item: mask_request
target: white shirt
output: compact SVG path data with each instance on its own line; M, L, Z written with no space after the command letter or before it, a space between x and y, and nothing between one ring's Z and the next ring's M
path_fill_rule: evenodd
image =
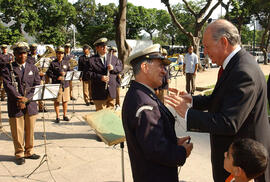
M184 58L185 70L186 73L194 73L195 71L195 65L198 64L198 56L194 53L192 51L192 54L188 53L186 54Z

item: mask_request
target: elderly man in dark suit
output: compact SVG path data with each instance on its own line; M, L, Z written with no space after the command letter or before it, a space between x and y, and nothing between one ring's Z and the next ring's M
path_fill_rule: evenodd
M126 137L129 155L131 163L133 178L134 182L178 182L178 176L177 167L184 164L187 158L190 154L194 144L186 142L190 137L177 138L175 131L175 118L162 102L158 98L155 94L154 88L157 88L162 85L162 80L166 73L165 66L171 63L160 53L160 44L155 44L129 57L127 61L132 66L135 77L135 81L132 81L129 89L125 97L122 110L122 119Z
M91 81L92 86L91 91L92 89L92 98L94 101L95 106L97 111L106 108L114 108L115 104L116 92L116 85L117 87L116 79L117 75L122 71L122 65L118 63L120 62L117 57L111 54L107 54L107 38L100 38L94 43L95 49L96 47L97 54L96 54L90 58L90 61L88 67L87 66L88 71L88 75L92 82ZM107 88L106 86L107 83Z
M19 165L25 163L25 158L32 159L38 159L41 157L33 152L34 140L34 128L36 119L37 111L37 106L36 102L30 101L34 93L34 89L33 87L40 84L40 79L39 75L38 70L34 65L26 62L28 48L28 44L24 42L20 42L15 44L13 51L15 56L15 62L8 65L4 68L3 73L4 86L7 93L8 99L8 109L9 121L13 140L15 151L16 163Z
M208 96L192 96L180 91L180 97L176 95L167 98L170 105L174 107L179 114L187 120L187 130L191 131L206 132L210 133L212 167L214 180L216 182L224 181L230 175L223 168L224 153L235 139L242 138L251 138L262 143L270 153L270 127L267 115L267 93L266 82L263 74L256 62L250 54L240 47L240 36L236 27L231 23L224 19L220 19L208 25L204 33L203 42L205 54L208 54L212 61L221 67L219 77L212 94ZM261 182L266 181L270 182L270 167L268 164L267 172L256 180ZM188 107L187 103L192 103L192 108ZM175 89L170 89L175 93L179 92Z

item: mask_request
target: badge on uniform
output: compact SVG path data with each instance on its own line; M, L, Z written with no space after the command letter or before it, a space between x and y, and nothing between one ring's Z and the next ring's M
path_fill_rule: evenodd
M33 75L33 73L30 69L30 73L29 71L28 75Z
M63 65L63 68L66 69L67 69L67 65Z

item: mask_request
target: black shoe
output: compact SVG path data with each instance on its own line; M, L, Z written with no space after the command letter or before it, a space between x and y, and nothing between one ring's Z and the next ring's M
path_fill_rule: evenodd
M6 99L2 98L1 97L1 101L4 101Z
M21 165L25 163L25 159L23 158L17 158L15 162L17 165Z
M40 155L34 154L32 155L24 158L29 159L31 159L36 160L40 158Z
M69 118L67 116L63 116L63 120L65 121L69 121Z
M71 96L70 99L71 100L75 100L77 99Z
M94 105L94 102L92 101L89 102L91 103L89 104Z
M53 122L57 123L60 123L60 118L56 118L57 119Z
M91 103L86 103L86 106L89 106L90 104Z

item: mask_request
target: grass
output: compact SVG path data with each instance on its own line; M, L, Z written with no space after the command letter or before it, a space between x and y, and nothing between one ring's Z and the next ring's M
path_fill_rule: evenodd
M213 90L209 91L207 91L203 94L205 95L209 95L213 93L212 92ZM214 85L209 85L211 86L207 86L207 88L213 88L216 86ZM268 103L268 114L270 117L270 112L269 105ZM265 77L266 81L268 80L268 76L270 75L266 75Z

